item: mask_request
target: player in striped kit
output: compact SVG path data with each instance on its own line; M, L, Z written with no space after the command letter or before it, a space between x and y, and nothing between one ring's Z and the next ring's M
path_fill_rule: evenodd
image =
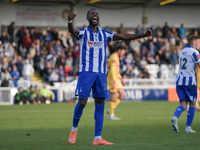
M188 111L187 117L187 121L185 131L187 133L196 133L196 131L192 130L191 127L193 120L195 112L195 104L197 97L197 88L196 69L196 63L200 69L200 56L198 51L196 50L200 50L200 37L198 36L191 36L189 39L189 46L188 46L181 51L179 58L179 69L178 74L176 78L176 91L179 98L180 104L176 109L173 117L171 118L172 128L175 133L179 133L178 126L178 119L181 114L187 107L187 103L189 102L190 107Z
M91 90L92 89L93 96L95 100L95 112L94 116L95 122L95 135L92 145L113 145L114 143L108 142L101 137L101 133L103 125L104 115L104 105L105 107L104 101L107 96L106 58L106 47L108 41L117 40L130 40L144 37L152 35L150 30L143 34L115 34L111 32L104 30L100 30L97 26L99 22L99 14L96 9L92 9L87 12L86 17L90 25L85 29L75 29L71 21L76 17L75 13L71 12L68 17L68 28L70 33L79 40L80 46L80 54L79 77L75 93L79 98L78 102L74 110L73 125L69 137L68 141L70 144L74 144L76 140L77 130L78 124L85 106Z

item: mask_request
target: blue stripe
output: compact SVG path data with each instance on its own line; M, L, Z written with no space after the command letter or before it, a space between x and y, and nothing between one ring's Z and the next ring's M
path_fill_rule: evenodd
M189 85L192 85L192 77L189 77Z
M102 48L100 48L99 51L99 57L98 68L98 72L101 72L102 74L103 70L101 70L101 66L102 58ZM99 41L102 41L102 36L100 32L98 32L99 36Z
M176 84L178 84L178 83L180 79L180 75L177 80Z
M99 60L98 64L99 62L98 68L98 72L101 72L102 73L101 67L102 57L102 48L100 48L99 51Z
M92 47L90 48L89 49L89 71L93 72L93 60L94 48ZM90 41L94 41L94 35L91 31L90 34Z
M94 48L90 48L89 51L89 71L93 72L93 58Z
M100 32L99 33L99 41L102 41L102 36Z
M94 36L92 32L90 32L90 41L94 41Z
M103 63L104 67L104 71L103 71L106 75L106 53L107 41L107 37L105 33L106 32L103 32L104 40L104 49L105 53L104 51L105 55L104 58L105 56L104 63L104 65Z
M197 61L198 61L196 53L195 52L192 54L196 62Z
M105 30L101 30L105 33L106 31L107 33L112 35L113 33L109 31ZM108 42L112 40L109 36L107 40Z
M82 71L85 71L86 63L86 51L87 37L87 30L84 34L84 38L82 50L82 63L83 67L82 65Z
M185 85L186 79L186 77L183 77L183 80L182 85Z

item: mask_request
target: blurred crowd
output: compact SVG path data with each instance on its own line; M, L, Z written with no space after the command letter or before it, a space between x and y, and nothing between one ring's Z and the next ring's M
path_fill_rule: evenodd
M14 34L15 29L14 28L15 23L11 22L6 31L3 31L0 38L0 65L2 86L7 86L8 80L12 80L15 87L19 87L17 81L21 78L31 80L31 76L36 70L44 80L44 82L52 84L55 82L68 82L74 80L78 73L79 67L80 48L79 41L72 37L68 31L66 36L61 34L60 35L58 27L52 28L51 26L47 26L46 30L38 29L35 27L22 27ZM150 75L145 67L148 64L159 64L157 65L165 64L172 65L174 69L178 61L178 59L181 49L187 45L187 40L186 31L182 23L179 28L168 26L167 22L161 27L152 26L150 29L152 30L152 37L128 41L112 41L107 44L107 60L115 50L116 44L123 42L127 46L126 55L122 58L120 58L120 72L124 78L150 78ZM114 32L121 34L129 33L138 34L144 33L144 32L139 24L135 30L130 31L125 29L122 23ZM188 35L198 35L198 31L194 30ZM134 73L137 68L138 74ZM99 25L99 29L104 28ZM109 26L104 29L109 30ZM86 29L86 26L82 27ZM158 77L159 79L159 72Z

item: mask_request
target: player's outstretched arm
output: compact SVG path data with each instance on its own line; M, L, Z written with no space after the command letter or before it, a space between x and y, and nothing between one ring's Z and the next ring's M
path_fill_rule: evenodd
M114 34L113 39L114 40L132 40L144 37L148 37L151 36L151 30L149 29L145 32L147 33L141 34Z
M70 33L76 37L79 35L79 30L74 28L72 21L76 16L76 13L70 12L70 14L68 16L68 29Z

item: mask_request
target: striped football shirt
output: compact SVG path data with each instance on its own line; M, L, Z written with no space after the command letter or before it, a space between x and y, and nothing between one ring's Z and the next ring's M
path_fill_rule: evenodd
M178 73L176 79L176 84L179 85L184 85L186 86L191 85L195 85L197 84L196 75L196 63L200 62L200 56L198 51L192 46L188 46L182 50L179 57L179 68Z
M79 72L85 72L83 71L89 72L106 73L106 52L107 42L113 40L113 35L115 34L111 32L106 30L98 30L96 33L91 30L88 25L88 27L85 29L79 29L79 35L76 37L79 41L80 45L80 55Z

